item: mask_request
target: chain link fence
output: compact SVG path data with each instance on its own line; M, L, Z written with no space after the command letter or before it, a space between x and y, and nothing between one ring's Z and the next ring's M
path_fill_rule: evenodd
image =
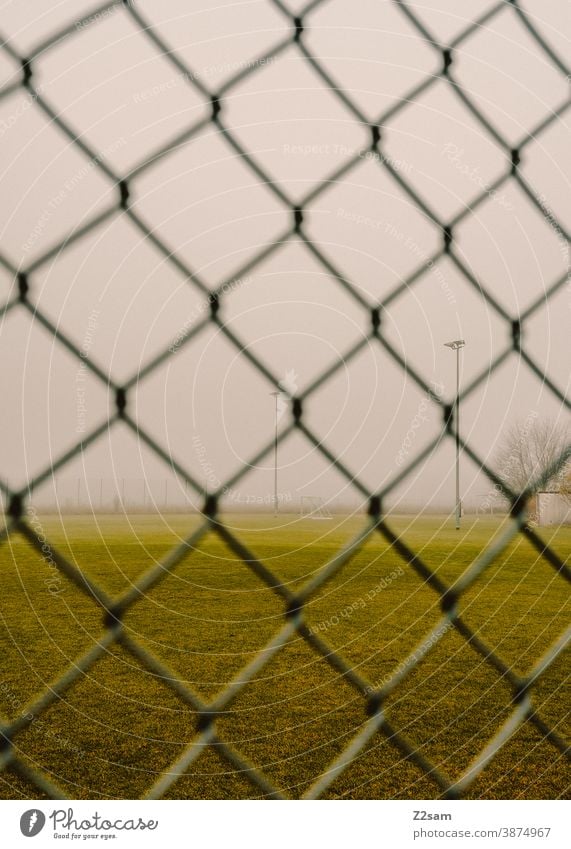
M361 161L360 154L351 155L331 176L313 186L301 202L293 202L252 153L245 149L225 122L226 98L251 76L264 73L265 64L293 46L360 125L368 130L374 161L441 232L441 247L431 261L448 257L469 286L476 290L505 325L506 347L460 394L465 401L508 359L514 357L537 375L557 400L568 410L569 399L525 350L526 323L569 281L567 274L556 280L521 315L509 315L495 295L492 281L476 280L455 246L456 227L493 191L516 182L537 212L569 243L569 235L519 170L526 147L561 119L571 105L569 99L546 113L515 147L506 140L459 82L454 71L463 50L477 32L507 10L523 24L546 62L569 81L570 69L543 38L520 2L497 2L447 44L441 44L411 6L398 0L393 4L441 61L440 73L428 76L372 122L306 45L313 13L328 0L312 0L295 15L282 0L269 0L289 24L291 33L216 89L209 88L177 54L133 2L104 3L82 19L68 23L23 57L5 39L1 49L22 68L20 78L0 90L1 102L23 91L76 149L115 187L115 199L106 209L26 266L17 267L1 252L0 264L15 281L15 293L2 307L3 321L22 309L92 373L114 397L114 411L108 418L16 491L0 478L7 513L1 541L20 534L41 554L45 539L26 513L28 499L34 491L116 426L127 428L200 496L203 486L150 435L132 413L131 400L137 386L209 326L215 326L260 375L279 390L279 377L224 323L223 310L231 281L223 279L213 291L140 215L132 198L138 180L179 146L196 138L205 127L213 126L230 149L272 193L291 217L288 229L250 258L233 278L247 274L286 243L297 240L369 317L369 335L344 355L346 365L367 345L379 345L441 411L442 421L439 436L405 465L383 490L371 491L316 435L304 419L305 401L334 375L337 366L325 370L305 391L292 399L290 422L280 431L280 443L297 431L356 489L369 505L360 532L298 591L292 591L269 566L256 557L219 515L218 504L223 489L235 487L249 469L272 455L273 433L243 468L204 500L200 527L124 592L113 598L49 542L53 565L98 607L105 624L105 636L45 689L37 694L15 720L0 722L0 768L13 770L51 798L64 798L67 793L40 769L25 762L17 752L18 735L62 697L117 643L198 714L198 731L181 756L148 788L147 798L162 798L209 745L265 797L283 799L283 793L218 730L217 721L249 684L296 634L360 696L365 719L358 732L304 795L319 798L374 737L381 735L436 782L444 798L461 798L518 727L529 722L562 757L569 758L569 744L534 705L534 687L567 645L571 629L564 630L524 678L516 674L508 663L467 624L462 613L463 597L513 539L522 534L559 576L569 583L571 570L527 522L529 493L512 492L459 433L461 448L511 502L511 523L450 586L394 530L383 509L387 498L444 440L456 441L456 402L447 404L387 340L383 326L384 309L411 290L427 271L424 261L380 302L370 303L357 285L337 268L324 247L307 236L306 225L314 203L332 182L343 181ZM86 358L64 329L55 325L35 302L36 274L78 242L117 216L127 216L147 242L182 274L207 302L207 312L176 346L168 347L119 384L90 357ZM103 156L67 125L35 83L36 62L69 39L81 39L85 31L110 13L127 15L152 47L210 107L210 116L198 120L126 173L116 173ZM283 604L283 623L269 642L212 701L202 699L156 655L138 643L124 627L125 614L187 558L205 536L214 534L221 540ZM441 619L383 686L377 689L322 638L311 631L304 618L305 605L375 535L380 535L435 594L441 605ZM513 703L509 716L461 777L455 779L421 753L419 745L386 718L384 701L452 627L511 688ZM452 219L442 218L418 194L405 173L383 154L383 128L403 111L413 109L417 98L438 83L445 83L480 127L505 152L505 172ZM545 471L544 481L571 458L570 446L554 467Z

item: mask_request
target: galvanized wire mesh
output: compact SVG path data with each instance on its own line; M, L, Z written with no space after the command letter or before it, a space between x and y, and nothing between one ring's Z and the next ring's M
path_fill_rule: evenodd
M516 535L523 535L560 577L570 582L571 570L526 521L529 492L513 492L461 436L461 448L507 497L512 504L510 525L452 585L446 584L394 531L382 508L387 498L443 440L456 440L456 401L446 404L388 341L383 331L383 311L423 278L427 265L424 261L379 302L369 303L357 285L337 268L323 247L307 236L305 224L314 203L332 182L343 181L361 161L357 153L295 203L225 124L225 98L252 75L263 73L264 62L294 46L330 91L370 134L370 149L377 163L442 234L441 249L431 259L449 258L470 287L475 288L506 326L506 348L460 393L467 400L500 365L514 356L536 374L557 400L568 409L570 400L525 350L526 323L567 283L567 274L556 280L520 315L510 315L499 302L489 281L475 279L455 247L455 229L490 193L511 182L517 183L537 212L569 243L569 235L518 168L526 147L562 117L571 104L569 99L550 111L512 147L455 78L455 60L475 33L507 7L526 27L547 62L568 80L571 70L542 37L519 2L497 2L447 44L441 44L405 1L395 0L395 5L441 60L441 73L429 76L372 122L305 44L312 13L328 0L314 0L294 15L282 0L270 0L291 26L290 35L213 91L199 79L136 7L127 1L101 4L81 21L74 21L38 44L27 56L21 56L6 39L1 48L21 66L21 78L0 91L0 100L24 90L67 138L116 188L116 201L25 267L16 267L0 252L0 264L16 280L16 294L2 306L1 315L24 309L115 395L113 415L16 491L0 478L7 506L2 541L19 534L41 553L45 541L26 517L26 505L31 493L112 429L125 426L199 495L203 486L154 439L131 413L130 398L136 387L206 327L213 324L260 374L279 389L279 377L225 324L222 315L229 280L221 280L214 292L140 214L131 196L138 179L182 143L190 141L206 127L213 126L230 149L273 194L290 216L290 227L246 262L233 278L246 274L287 242L299 241L335 283L341 286L370 317L369 335L344 354L345 366L367 345L379 345L442 411L440 435L379 491L371 491L326 445L304 420L304 402L334 375L340 364L326 369L303 393L292 399L290 424L280 432L280 442L297 430L367 500L369 507L361 531L297 592L292 592L266 564L258 559L218 515L219 497L273 451L273 433L243 468L205 499L201 526L119 597L111 597L49 543L55 566L102 611L106 635L29 704L16 720L0 722L2 745L0 769L11 768L52 798L63 798L67 794L44 773L24 762L15 751L18 734L76 683L114 644L119 644L200 716L197 733L180 758L159 776L146 795L160 798L210 745L266 797L283 798L282 792L219 733L216 721L259 672L296 634L362 697L364 722L341 754L310 787L305 797L319 798L375 735L384 735L394 747L436 781L444 797L460 798L519 726L530 722L558 752L569 759L569 745L533 705L534 687L568 643L571 628L562 633L524 678L514 673L512 667L467 624L462 614L462 598ZM34 297L36 274L78 241L120 215L127 216L145 238L208 302L208 315L187 333L180 346L167 348L120 384L91 358L83 358L76 343L39 308ZM81 38L86 28L111 11L129 16L144 37L210 106L210 115L194 123L123 175L118 173L65 122L34 83L36 61L69 39ZM212 702L200 697L157 656L130 636L123 624L125 614L176 567L208 533L218 536L282 602L284 620L272 639ZM303 616L306 603L376 534L380 534L434 592L441 603L442 618L384 685L377 689L338 652L308 627ZM414 739L409 739L384 715L385 700L446 633L450 626L512 687L513 707L508 718L460 777L455 780L423 754ZM382 129L431 87L443 81L480 127L506 153L506 171L451 220L440 217L383 153ZM571 458L570 445L554 467L545 471L545 481Z

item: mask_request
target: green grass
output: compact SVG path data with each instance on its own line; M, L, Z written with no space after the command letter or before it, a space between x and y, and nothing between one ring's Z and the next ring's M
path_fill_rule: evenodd
M173 763L196 734L196 714L122 647L115 645L14 739L14 749L24 762L42 771L74 798L138 798ZM126 631L163 660L204 699L214 698L267 643L283 624L283 603L211 534L168 577L134 605L125 618ZM366 722L364 699L297 635L244 688L218 723L220 736L230 742L288 796L301 796ZM422 640L441 617L437 596L376 533L360 553L315 594L306 610L307 623L373 685L379 684ZM15 718L104 634L103 616L98 606L64 578L56 596L48 590L53 570L21 537L14 536L0 548L2 591L0 595L0 717ZM387 702L386 713L394 728L416 742L421 752L451 777L458 778L510 715L512 693L501 676L452 629L406 677ZM462 617L518 673L527 673L569 622L569 585L520 536L490 566L461 600ZM75 517L60 521L52 517L38 517L52 545L111 595L118 595L199 523L198 517ZM237 535L293 590L308 581L365 522L363 517L320 522L281 516L276 528L271 516L227 516ZM468 792L471 798L558 798L567 796L571 780L570 763L529 723L520 728L482 771ZM440 788L379 732L329 788L328 798L437 798ZM394 517L389 523L444 581L453 582L500 532L500 520L467 517L460 533L445 519ZM166 795L175 798L252 798L261 793L212 749L207 749ZM569 738L568 654L562 653L534 688L534 705L547 723ZM8 768L0 773L0 795L5 798L40 797L41 792ZM541 530L542 536L564 560L571 549L571 529Z

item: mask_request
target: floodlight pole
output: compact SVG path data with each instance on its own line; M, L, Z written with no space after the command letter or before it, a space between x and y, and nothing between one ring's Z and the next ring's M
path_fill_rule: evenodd
M274 516L278 517L278 439L278 398L281 393L276 391L270 393L275 399L275 421L274 444Z
M460 530L461 509L460 486L460 351L465 345L465 340L456 340L451 342L445 343L445 346L450 348L456 351L456 389L455 408L456 414L455 421L456 437L455 439L456 445L456 530Z

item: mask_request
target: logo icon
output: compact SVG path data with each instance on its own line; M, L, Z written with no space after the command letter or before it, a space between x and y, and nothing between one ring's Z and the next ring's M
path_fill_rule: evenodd
M23 835L29 837L33 837L39 834L42 830L45 824L46 819L44 814L41 810L35 809L31 809L22 814L20 821L20 828Z

